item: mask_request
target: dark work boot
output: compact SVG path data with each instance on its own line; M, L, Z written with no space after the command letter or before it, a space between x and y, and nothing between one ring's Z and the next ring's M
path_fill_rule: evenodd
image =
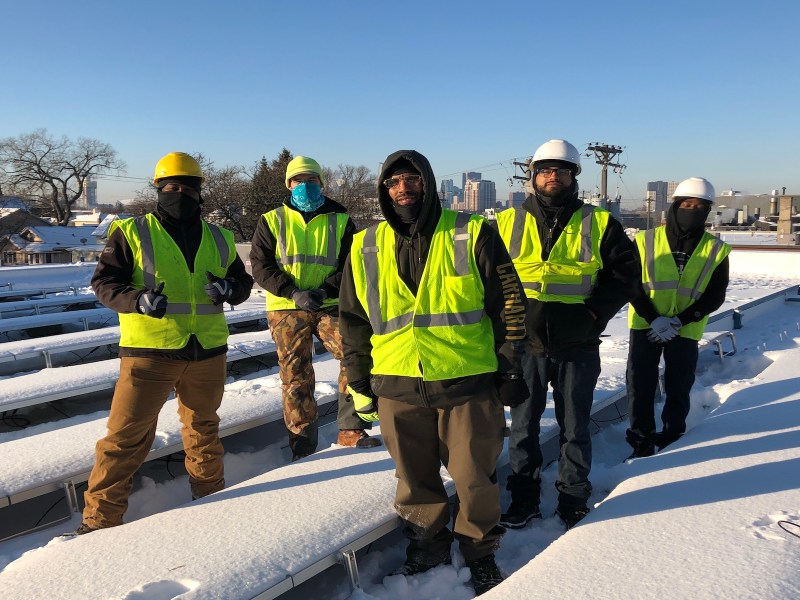
M677 433L665 431L660 431L654 435L655 444L660 452L662 450L679 439L684 433Z
M419 574L441 565L451 565L451 558L449 555L438 562L432 564L409 558L406 561L402 566L394 570L390 574L391 576L398 575L411 576Z
M513 529L523 529L531 520L542 517L539 507L539 502L541 490L541 484L540 479L512 473L508 478L505 488L511 492L511 501L507 510L501 514L500 524L505 527Z
M628 429L626 432L626 442L633 448L632 453L628 456L626 460L652 456L655 454L655 445L653 441L653 438L655 434L650 436L643 436Z
M565 524L568 530L575 526L585 517L589 514L590 510L586 505L569 505L559 504L556 510L556 514L560 517Z
M521 498L517 495L512 495L512 499L507 512L502 513L499 521L502 526L512 529L519 529L524 528L531 520L542 518L538 503L531 498L525 497Z
M470 570L472 583L476 596L486 592L500 584L504 578L496 563L494 554L490 554L486 556L476 560L468 562L467 565Z
M301 435L290 433L289 434L289 445L292 452L292 462L310 455L316 451L317 447L317 440Z

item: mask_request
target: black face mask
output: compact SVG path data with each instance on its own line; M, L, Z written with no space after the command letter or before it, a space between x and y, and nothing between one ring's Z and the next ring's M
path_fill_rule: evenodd
M688 233L704 227L705 222L708 215L708 211L694 209L678 208L675 213L675 222L680 232L684 233Z
M190 221L196 218L200 215L200 205L198 201L187 194L182 192L158 192L158 202L161 208L166 215L178 221Z
M412 223L416 222L418 216L422 205L422 200L420 199L412 205L405 206L394 203L393 206L395 212L403 223Z

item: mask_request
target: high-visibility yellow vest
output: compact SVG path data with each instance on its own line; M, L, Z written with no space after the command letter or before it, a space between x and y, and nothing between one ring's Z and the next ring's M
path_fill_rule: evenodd
M291 276L296 286L302 290L318 289L330 275L336 271L341 244L348 219L347 213L331 213L316 215L307 224L300 212L281 206L263 215L276 241L275 257L282 270ZM266 292L266 310L276 310L297 309L295 301ZM322 307L338 305L338 298L326 298Z
M416 297L400 277L396 258L395 231L385 222L356 234L351 252L351 264L357 297L369 318L373 330L372 341L373 374L420 377L429 382L493 372L498 367L491 321L484 311L484 288L474 257L475 240L484 221L482 217L445 209L437 222Z
M523 286L527 297L544 302L560 302L570 304L580 304L591 295L599 271L603 266L600 251L600 244L608 224L610 212L585 203L580 209L575 211L553 246L547 260L542 260L542 246L536 221L530 213L522 208L509 209L498 214L497 221L500 234L508 250Z
M117 228L122 231L133 253L134 263L131 286L141 289L154 289L164 282L163 294L168 297L167 312L163 318L157 319L136 313L120 314L120 346L137 348L178 349L185 347L191 334L195 335L202 346L207 349L222 346L227 342L229 332L222 305L215 306L203 289L207 281L206 270L223 279L236 256L233 233L203 221L201 242L194 260L195 273L190 272L182 252L153 214L113 222L108 235Z
M690 307L702 296L714 271L730 253L732 247L705 231L680 275L667 239L666 226L660 226L653 229L638 233L635 238L642 264L642 283L659 315L670 317L676 315ZM681 327L678 335L690 339L699 340L702 336L708 320L708 315L700 321L689 323ZM646 329L651 326L629 305L629 328L634 329Z

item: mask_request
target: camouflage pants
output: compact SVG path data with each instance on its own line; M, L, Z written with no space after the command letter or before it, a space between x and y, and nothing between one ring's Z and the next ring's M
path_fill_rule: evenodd
M342 344L338 323L338 312L335 308L315 312L296 310L268 311L267 318L277 353L281 378L284 422L289 432L290 445L295 455L313 452L316 448L318 439L317 430L318 410L314 394L315 388L315 375L312 362L313 339L315 335L336 360L342 360ZM338 412L337 421L339 429L366 429L370 426L360 419L355 412L350 396L346 392L347 381L344 367L340 365L338 384Z

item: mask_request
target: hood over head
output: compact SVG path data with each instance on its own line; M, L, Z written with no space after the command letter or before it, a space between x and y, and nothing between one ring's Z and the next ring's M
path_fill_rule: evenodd
M427 158L415 150L399 150L389 155L384 162L378 178L378 190L379 206L386 220L393 229L403 235L408 236L418 233L433 231L438 220L442 210L434 174ZM415 172L422 176L422 190L421 205L415 222L410 225L400 219L387 189L382 182L393 175Z

